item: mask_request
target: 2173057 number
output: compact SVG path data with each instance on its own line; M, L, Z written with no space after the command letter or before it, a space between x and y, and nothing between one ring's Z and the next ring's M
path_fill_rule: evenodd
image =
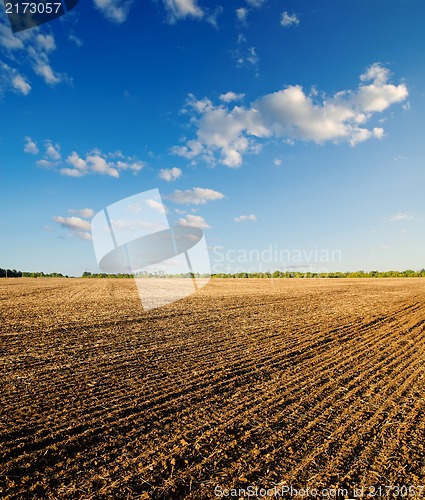
M60 2L45 2L47 3L42 2L38 3L32 2L18 2L14 3L5 3L6 13L7 14L53 14L51 13L57 14L62 5Z

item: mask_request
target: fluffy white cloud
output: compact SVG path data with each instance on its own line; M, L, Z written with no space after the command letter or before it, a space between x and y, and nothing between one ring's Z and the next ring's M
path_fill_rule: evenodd
M45 156L52 160L61 160L60 147L58 144L54 144L50 141L46 141L45 144Z
M221 193L212 189L196 187L188 190L177 190L167 197L169 199L173 202L181 204L193 204L198 205L208 203L206 202L224 198L224 194Z
M63 228L69 231L68 235L77 237L84 240L91 240L91 229L90 222L79 217L74 216L68 217L57 216L53 217L53 221L59 224ZM83 210L89 210L88 208ZM72 212L69 209L68 212Z
M244 96L245 94L242 93L238 94L234 92L230 91L228 92L220 95L219 98L224 102L228 103L232 101L234 101L241 100Z
M237 19L242 23L246 23L249 10L246 8L242 7L235 10L235 11Z
M24 152L35 155L39 154L39 150L36 143L30 137L26 136L28 137L25 137L25 141Z
M197 227L201 229L206 229L210 228L209 224L205 221L205 219L201 216L190 214L189 214L184 218L180 218L178 222L179 225Z
M287 12L283 12L281 18L281 25L285 27L294 26L298 26L300 22L298 18L295 14L290 14Z
M265 2L267 0L246 0L246 3L252 7L257 8L261 7Z
M72 177L80 177L84 175L82 172L76 169L74 169L65 167L60 169L60 174L65 176Z
M252 214L248 215L242 215L233 219L237 223L247 221L257 221L257 218L255 214Z
M204 17L205 13L199 6L197 3L197 0L163 0L164 6L167 12L169 22L174 23L179 20L188 18L201 19Z
M168 182L170 182L174 181L180 177L181 177L182 173L181 169L177 167L172 167L174 168L166 169L161 169L159 172L158 177Z
M253 68L257 70L259 62L259 58L255 47L249 45L247 40L245 36L239 33L237 40L237 44L236 48L233 52L233 57L236 61L237 68L249 67Z
M45 159L41 159L36 161L37 166L48 169L51 169L58 165L61 162L52 161Z
M265 95L252 102L249 107L235 106L231 109L223 104L215 105L207 98L197 102L192 95L186 106L187 112L192 112L191 122L197 126L196 138L187 140L186 144L172 148L173 153L194 161L198 157L209 163L219 162L229 167L239 167L243 160L243 154L258 152L261 145L260 140L270 138L280 138L287 142L298 140L320 143L329 141L336 142L348 142L353 146L371 138L382 138L385 132L381 127L366 128L365 124L371 119L374 113L386 111L392 104L404 101L409 94L405 83L397 85L389 83L390 72L380 64L373 64L360 78L361 82L356 90L345 90L328 97L319 97L317 91L307 95L300 85L292 85L273 93Z
M132 2L132 0L94 0L94 3L97 9L103 14L105 18L115 23L120 24L124 22L127 18Z
M247 21L247 17L249 13L253 9L259 8L264 4L266 0L246 0L247 5L248 3L248 8L246 7L242 7L238 8L235 10L236 16L238 21L243 24L246 25Z
M30 92L31 87L27 79L17 70L17 66L22 65L29 65L35 73L43 79L48 85L54 85L71 80L66 75L58 73L52 68L49 59L50 55L56 48L56 44L54 36L46 32L40 27L13 34L5 19L0 16L0 48L3 49L3 53L8 60L8 65L4 62L0 61L0 67L3 73L0 77L0 94L7 90L17 90L25 95Z
M94 149L82 157L75 151L68 155L64 163L61 156L59 144L55 144L50 140L45 140L45 151L42 159L37 160L37 165L46 168L60 167L58 171L62 175L72 177L80 177L91 174L100 174L118 178L121 171L130 171L135 174L144 168L145 163L133 157L126 156L120 151L107 153L103 153L98 149ZM38 154L38 149L36 144L31 138L25 137L26 143L24 149L25 153Z
M134 172L137 172L143 169L145 165L143 162L139 161L131 162L133 161L124 161L118 160L116 163L117 169L122 170L130 170Z
M85 208L81 209L68 209L68 213L70 213L82 218L88 219L93 217L95 213L93 209L88 208Z
M19 90L22 94L26 95L30 92L31 88L30 84L24 80L24 78L19 74L15 75L12 80L12 85L15 89Z
M74 216L68 217L56 216L53 217L53 221L59 224L63 227L67 229L80 231L83 230L90 231L90 222L79 217Z
M54 37L50 34L44 35L46 34L39 33L41 34L36 35L36 41L39 49L41 49L47 52L50 52L56 49L56 45Z
M391 222L397 222L407 220L412 220L413 218L414 217L405 213L400 212L386 218L385 220Z
M27 95L31 90L31 85L27 81L27 79L14 68L0 60L0 97L7 91L19 92L20 94Z
M161 214L165 214L167 211L165 205L158 201L153 199L148 199L147 198L146 203L148 206L150 208L156 211Z
M94 173L100 173L98 174L108 175L112 177L118 178L119 174L118 170L114 167L112 162L109 162L99 155L89 155L86 159L87 164L89 169Z
M87 163L84 159L80 158L78 154L74 151L67 159L66 162L73 167L78 170L84 171L87 167Z

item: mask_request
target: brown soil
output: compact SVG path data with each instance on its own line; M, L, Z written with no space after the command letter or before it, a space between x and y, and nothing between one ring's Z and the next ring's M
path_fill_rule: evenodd
M425 482L424 448L425 444L425 279L213 280L200 293L165 307L143 312L133 280L49 279L1 279L0 284L0 498L86 499L130 498L215 499L214 488L280 487L284 484L299 488L347 488L351 497L354 486L413 486L416 498L425 495L420 488Z

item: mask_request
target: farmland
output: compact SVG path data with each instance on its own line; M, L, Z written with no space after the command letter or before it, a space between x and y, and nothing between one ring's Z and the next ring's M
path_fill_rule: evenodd
M133 279L28 279L0 279L0 358L1 362L0 427L0 498L146 498L193 499L216 498L214 491L252 486L267 488L289 484L296 488L342 488L408 485L417 497L425 496L425 413L425 279L215 279L195 295L165 307L143 312Z

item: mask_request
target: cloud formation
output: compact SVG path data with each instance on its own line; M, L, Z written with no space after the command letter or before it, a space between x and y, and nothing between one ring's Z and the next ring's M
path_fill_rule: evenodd
M248 42L245 36L241 34L239 34L237 39L236 48L232 53L233 57L236 61L236 66L239 68L253 68L258 72L259 58L256 48L253 46L249 46Z
M201 229L206 229L210 228L210 226L205 220L202 216L194 215L189 213L186 217L182 218L179 219L178 224L184 226L188 226L197 227Z
M105 18L112 22L117 24L121 24L127 19L130 9L133 0L94 0L95 7L100 11Z
M68 213L70 213L76 215L76 216L88 219L93 217L95 213L95 212L93 209L89 208L85 208L81 209L68 209Z
M205 16L205 12L200 8L196 0L163 0L164 7L165 7L170 24L173 24L180 20L189 18L196 19L201 19Z
M55 216L51 219L63 228L68 230L68 236L75 236L81 239L87 240L91 240L91 229L90 222L79 217L73 216L69 217Z
M54 143L50 140L44 141L45 150L42 158L36 161L37 165L43 168L55 169L62 175L72 177L82 177L86 175L92 175L96 174L119 178L122 171L129 171L135 174L144 168L145 163L134 157L126 156L120 151L109 153L103 153L97 148L81 156L75 151L69 154L64 161L60 152L60 145ZM37 144L30 138L26 136L26 143L24 148L24 152L32 154L39 154Z
M373 117L374 113L381 113L394 104L404 101L408 95L407 86L403 83L396 85L389 82L391 74L389 70L380 64L375 62L360 77L360 84L356 90L343 90L329 97L318 95L317 91L306 94L300 85L292 85L276 92L264 95L251 103L249 107L239 106L229 107L223 104L215 105L208 99L197 100L191 94L184 109L192 115L191 121L196 127L196 137L188 140L182 145L173 147L171 152L195 162L198 158L211 164L218 162L229 167L238 167L243 163L243 154L259 152L262 139L280 139L286 141L310 141L318 143L331 142L347 142L353 146L372 138L383 138L384 130L379 127L366 128L366 123Z
M158 174L158 177L168 182L171 182L177 180L182 175L182 171L181 169L177 167L172 167L174 168L166 169L161 169Z
M224 102L229 103L229 102L241 100L244 96L245 94L242 93L238 94L234 92L230 91L228 92L220 95L219 98L221 100Z
M283 12L282 14L281 21L281 25L285 27L296 26L297 26L301 23L300 22L298 18L295 14L290 14L287 12Z
M183 204L191 204L198 205L208 203L206 202L224 198L224 194L214 190L206 188L195 187L188 190L176 190L170 195L166 197L174 203Z
M56 43L53 35L39 27L13 34L10 27L4 18L0 16L0 51L1 55L0 64L0 96L7 91L13 91L25 95L29 94L32 88L29 79L22 71L20 67L27 66L48 85L53 86L65 81L71 81L67 75L56 72L52 67L50 61L50 54L56 50Z
M407 220L412 220L413 218L414 217L405 213L400 212L384 219L389 222L397 222Z
M234 218L234 222L239 223L239 222L250 221L257 221L257 218L255 214L252 214L248 215L243 215Z
M26 138L25 136L25 141L24 152L35 155L39 154L39 150L37 144L30 138L32 137L27 136Z

